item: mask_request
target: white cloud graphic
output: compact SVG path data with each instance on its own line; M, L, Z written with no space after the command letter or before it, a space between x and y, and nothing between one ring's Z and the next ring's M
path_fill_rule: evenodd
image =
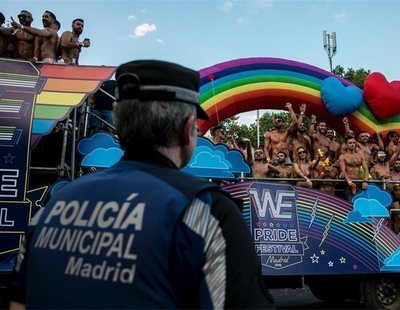
M128 16L128 20L131 21L136 19L137 18L133 15L129 15L131 16Z
M137 26L136 27L134 31L134 37L137 38L145 36L149 33L152 32L156 31L157 29L156 25L152 24L144 23Z
M164 40L160 39L156 39L156 42L161 44L165 44Z

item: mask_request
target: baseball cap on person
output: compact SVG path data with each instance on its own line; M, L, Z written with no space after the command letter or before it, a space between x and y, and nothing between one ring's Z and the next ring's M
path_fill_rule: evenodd
M32 14L28 11L24 10L21 10L20 15L19 13L18 17L24 16L28 16L32 18Z
M139 99L143 101L152 100L162 100L167 101L174 100L194 105L196 107L198 118L203 119L208 119L208 116L200 106L199 101L199 85L200 81L199 72L182 66L177 64L164 61L154 60L137 60L120 65L116 71L116 80L117 84L116 93L116 101L120 101L126 99Z

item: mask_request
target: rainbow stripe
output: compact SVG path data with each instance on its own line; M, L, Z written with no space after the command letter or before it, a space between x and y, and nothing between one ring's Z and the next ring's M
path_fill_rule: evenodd
M311 65L295 61L277 58L243 58L220 63L200 70L201 83L200 92L200 104L210 117L209 121L199 121L199 126L203 132L225 119L240 113L260 109L272 109L285 110L285 102L291 102L295 111L299 111L299 106L303 103L307 104L307 115L316 114L319 120L323 119L327 121L329 126L339 132L344 132L342 121L328 113L323 104L320 92L324 79L331 77L337 77L329 72ZM391 130L400 129L400 116L381 122L374 117L368 107L364 104L360 109L349 116L349 124L354 131L383 132ZM340 78L341 82L347 86L353 84Z
M63 119L70 113L72 109L82 104L88 94L96 91L104 80L111 78L115 71L115 67L109 67L103 66L99 67L91 66L76 66L54 65L47 64L40 68L40 77L44 82L43 89L36 97L36 102L32 130L32 144L35 144L40 136L48 134L53 129L57 122Z

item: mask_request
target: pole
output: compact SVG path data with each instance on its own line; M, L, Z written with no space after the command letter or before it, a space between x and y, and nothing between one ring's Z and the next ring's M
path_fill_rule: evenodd
M260 145L260 131L259 116L259 110L257 110L257 147L261 146Z
M329 62L330 72L334 71L333 70L333 66L332 59L333 57L336 53L337 49L336 32L334 32L331 34L327 33L327 31L323 31L323 46L328 56Z

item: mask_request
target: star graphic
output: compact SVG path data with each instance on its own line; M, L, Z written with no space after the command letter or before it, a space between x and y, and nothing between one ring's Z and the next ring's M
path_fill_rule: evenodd
M264 226L262 227L267 227L267 223L265 222L264 221L262 225Z
M15 159L15 156L11 155L10 151L7 155L3 156L4 160L4 163L7 164L9 163L12 164L14 159Z
M321 255L325 255L325 250L321 250L320 253Z
M353 270L357 270L358 268L359 267L355 264L351 267L353 267Z
M339 259L341 264L345 264L346 262L346 258L342 257Z
M283 226L285 228L289 227L288 226L287 223L284 223Z
M256 225L258 227L260 227L260 222L257 222Z
M279 228L281 226L280 223L277 223L276 226L277 227Z
M310 257L311 261L312 259L312 264L317 263L318 265L319 261L318 263L319 256L316 256L315 252L313 255L313 256Z
M269 225L270 227L274 227L274 224L271 222Z
M329 267L333 267L334 263L331 261L329 261L328 264Z

